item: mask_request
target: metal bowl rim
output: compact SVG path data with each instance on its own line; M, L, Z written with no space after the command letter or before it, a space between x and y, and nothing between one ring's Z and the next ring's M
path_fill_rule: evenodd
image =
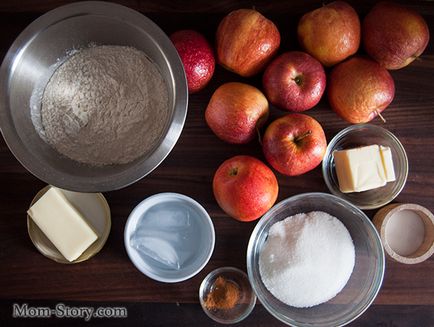
M167 35L151 20L137 11L121 5L102 1L83 1L62 6L49 11L35 20L24 29L15 40L7 52L0 68L0 130L8 147L15 157L31 174L47 183L67 190L83 192L100 192L116 190L132 184L152 172L168 155L174 147L182 132L187 115L188 101L188 92L186 78L182 62L176 50ZM137 28L143 29L156 40L163 51L162 54L169 63L175 94L173 114L166 133L159 144L151 155L137 165L132 166L123 171L112 174L90 178L85 176L67 175L57 170L47 169L43 162L36 160L28 151L18 136L10 113L9 98L9 90L11 77L15 66L19 61L26 48L33 40L40 33L50 26L70 18L88 15L98 15L120 20ZM182 77L175 80L174 75L175 73Z

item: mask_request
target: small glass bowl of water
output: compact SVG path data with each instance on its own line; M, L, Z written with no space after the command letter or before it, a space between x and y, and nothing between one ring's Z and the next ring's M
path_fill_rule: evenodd
M372 124L359 124L349 126L341 131L332 139L328 145L322 164L323 177L327 186L331 193L339 197L352 203L361 209L375 209L383 206L392 201L401 191L404 187L407 179L408 171L408 159L404 148L396 136L386 129ZM339 150L349 149L376 144L389 147L391 149L396 179L394 182L388 182L385 186L378 188L362 192L344 193L340 191L335 166L333 152Z
M170 283L181 282L194 276L207 264L213 252L215 241L215 233L212 221L205 209L197 202L191 198L177 193L162 193L151 196L139 203L131 213L125 226L124 235L124 242L128 256L135 266L145 275L155 280Z

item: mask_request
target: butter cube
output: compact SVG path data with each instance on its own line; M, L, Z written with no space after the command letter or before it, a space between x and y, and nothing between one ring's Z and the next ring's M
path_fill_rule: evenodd
M386 181L389 182L394 181L396 180L393 163L391 150L389 147L381 146L380 145L380 150L382 158L383 166L385 170L386 177Z
M77 210L66 198L60 189L52 187L28 210L29 216L66 259L71 262L78 258L89 246L97 240L98 236L92 228Z
M333 153L340 191L344 193L356 192L360 192L369 190L384 186L389 181L395 180L395 176L393 166L392 156L390 148L377 145L371 145L352 149L337 151Z

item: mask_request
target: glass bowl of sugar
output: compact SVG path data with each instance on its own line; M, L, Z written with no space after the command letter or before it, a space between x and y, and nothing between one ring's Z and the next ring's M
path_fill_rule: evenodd
M379 235L368 217L359 209L347 201L333 195L322 193L305 193L288 198L275 205L261 218L252 233L247 250L247 269L250 282L259 300L274 317L291 326L343 326L355 320L372 304L380 289L383 280L385 264L384 253Z

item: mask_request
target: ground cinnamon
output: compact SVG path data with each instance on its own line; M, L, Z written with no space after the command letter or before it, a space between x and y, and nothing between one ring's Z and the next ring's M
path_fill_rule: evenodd
M237 285L221 276L219 276L215 281L211 287L211 291L207 296L205 300L205 305L207 309L225 309L225 310L234 308L238 301L240 296L240 291Z

